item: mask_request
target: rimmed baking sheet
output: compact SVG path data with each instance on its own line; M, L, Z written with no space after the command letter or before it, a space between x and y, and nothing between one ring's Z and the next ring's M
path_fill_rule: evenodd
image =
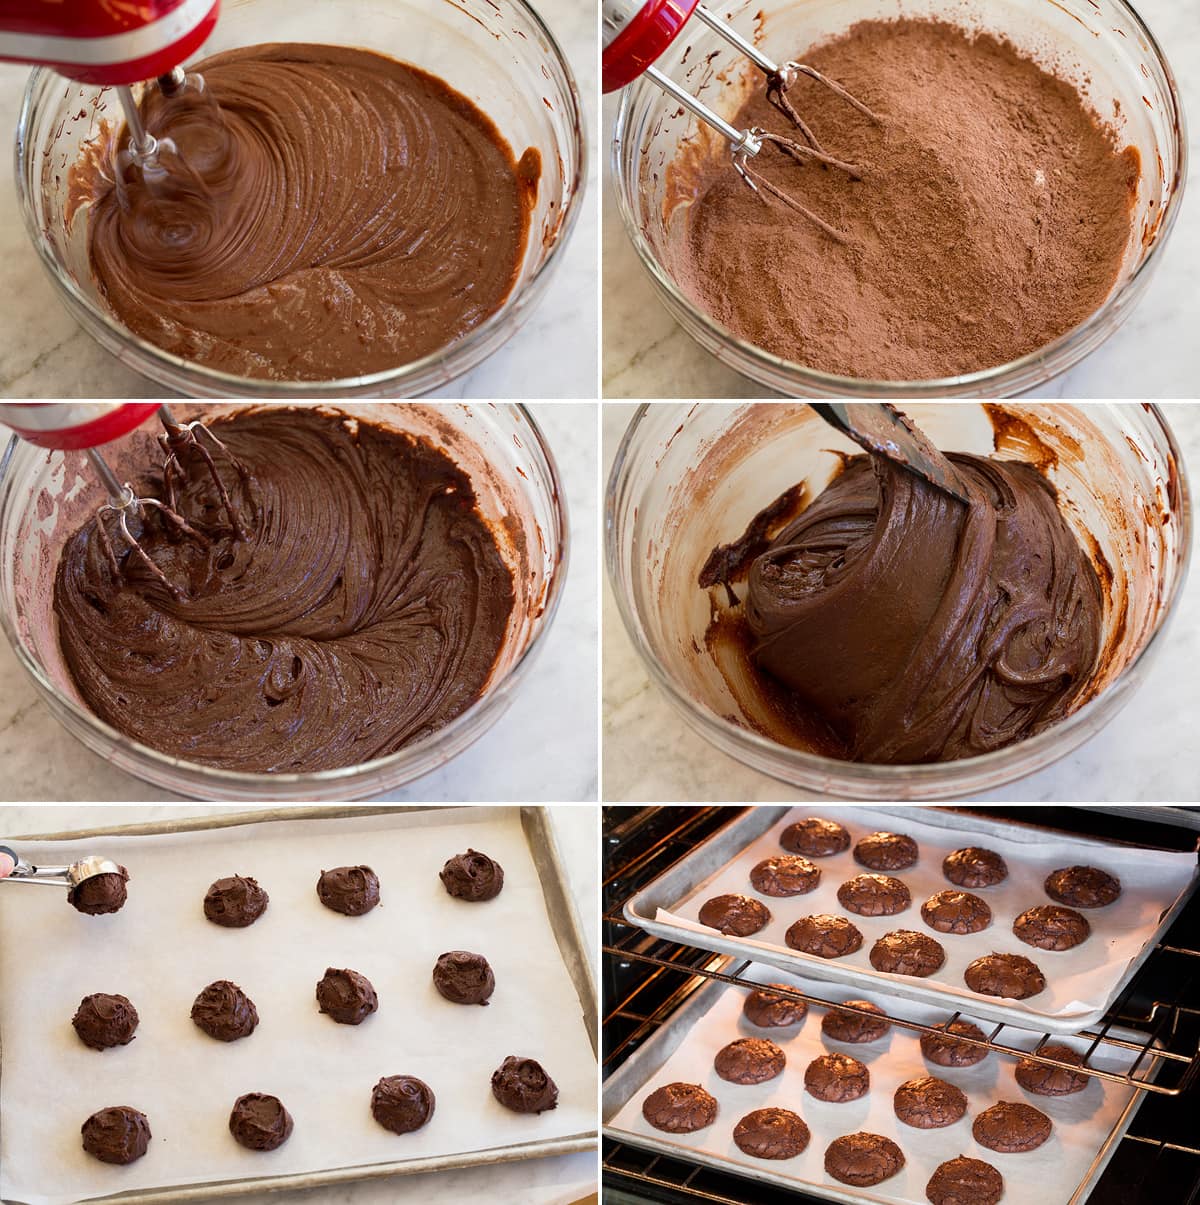
M604 1133L611 1138L793 1190L807 1189L829 1200L877 1205L929 1205L924 1188L939 1163L963 1155L991 1163L1005 1179L1005 1203L1037 1199L1043 1205L1072 1205L1084 1201L1131 1122L1144 1094L1133 1088L1092 1078L1083 1091L1059 1099L1026 1094L1012 1079L1016 1059L995 1053L973 1068L945 1068L926 1063L919 1049L919 1034L896 1026L874 1043L852 1044L830 1041L820 1031L825 1010L814 1006L797 1026L764 1029L749 1024L741 1014L746 991L720 982L707 982L604 1083ZM860 1130L891 1137L904 1151L906 1165L897 1175L872 1188L853 1188L837 1181L823 1170L824 1151L834 1138ZM1000 1100L1028 1102L1050 1117L1055 1127L1049 1140L1034 1152L1001 1154L980 1146L972 1137L971 1123L979 1112ZM731 1138L737 1121L754 1109L783 1107L802 1115L812 1134L807 1150L790 1160L760 1160L742 1153ZM944 1129L920 1130L901 1123L894 1114L893 1092L905 1079L930 1074L957 1084L968 1097L967 1117ZM672 1135L653 1128L641 1115L642 1102L657 1086L678 1081L700 1084L718 1100L718 1115L712 1126L691 1134ZM741 1037L764 1037L779 1044L788 1060L781 1077L751 1087L726 1083L713 1071L713 1059L722 1045ZM834 1051L850 1054L869 1066L872 1088L865 1098L842 1105L818 1101L804 1090L803 1071L812 1058ZM899 1011L887 995L822 983L752 963L741 976L756 982L782 982L833 1001L867 999L894 1015L920 1023L939 1023L949 1016L945 1007L907 1002ZM1090 1060L1097 1069L1124 1072L1137 1055L1102 1045ZM1032 1050L1040 1036L1007 1032L1009 1044ZM1144 1042L1144 1036L1114 1028L1112 1037ZM1077 1037L1066 1043L1085 1053L1089 1043ZM1151 1065L1139 1067L1152 1077L1158 1065L1151 1054Z
M927 1003L951 1003L989 1020L1069 1034L1100 1020L1197 886L1197 855L1139 848L939 809L824 806L812 808L757 807L734 821L629 900L624 911L628 920L661 937L769 964L812 977L851 984ZM1073 951L1051 952L1024 945L1012 932L1012 921L1027 907L1051 902L1042 885L1051 869L1074 864L1098 865L1120 875L1123 895L1107 908L1085 910L1093 935ZM952 887L942 874L942 859L954 849L973 844L990 847L1006 858L1010 874L1003 884L975 891L993 908L993 923L981 933L960 936L935 932L920 918L920 904L935 892ZM922 852L916 867L891 873L909 886L913 902L907 910L889 917L864 917L849 913L836 899L838 885L867 869L853 861L853 842L878 829L914 836ZM757 894L750 884L749 870L765 857L783 852L778 838L787 825L812 814L839 821L851 832L852 847L840 855L814 860L823 872L817 889L802 897L770 898ZM1048 981L1045 991L1022 1001L980 995L967 988L962 975L969 961L994 951L1025 955L1040 967ZM879 936L896 929L910 929L933 936L947 952L944 967L928 978L882 974L870 966L869 951ZM862 949L841 959L825 960L787 947L785 930L799 917L821 913L847 916L864 935ZM769 925L749 938L730 937L699 923L699 909L708 898L725 893L742 893L763 900L773 916Z
M288 809L122 829L119 835L79 835L63 841L13 841L31 861L67 861L86 852L110 856L130 869L129 903L112 917L76 914L60 889L9 884L0 887L0 1198L26 1205L51 1205L76 1200L174 1201L537 1157L591 1148L595 1142L595 991L543 808ZM125 1168L102 1165L82 1152L78 1128L91 1111L125 1103L147 1112L154 1137L146 1157ZM261 1024L250 1038L226 1045L207 1038L189 1020L190 1003L205 984L221 977L238 982L257 1004ZM132 1045L100 1053L81 1046L69 1023L80 998L96 990L129 995L142 1019ZM398 1137L376 1125L369 1112L370 1090L381 1075L415 1074L430 1084L438 1101L432 1121L418 1132ZM246 1152L228 1135L227 1119L235 1097L250 1090L277 1093L296 1119L292 1138L275 1152ZM490 1093L490 1074L509 1053L538 1058L560 1087L558 1108L540 1115L518 1115L501 1108ZM488 1007L452 1005L437 994L429 977L437 955L454 947L485 953L494 968L498 987ZM234 873L255 875L272 897L267 913L247 930L224 930L203 919L203 893L215 878ZM338 1025L316 1010L314 986L327 966L352 967L370 978L379 994L380 1010L358 1027ZM346 918L321 906L314 887L322 869L365 862L380 876L382 904L364 917ZM505 868L504 891L485 905L451 899L437 877L445 859L470 847L483 849Z

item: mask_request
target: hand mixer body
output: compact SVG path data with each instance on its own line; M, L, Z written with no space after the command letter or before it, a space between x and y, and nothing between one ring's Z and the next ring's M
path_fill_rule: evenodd
M0 59L48 66L66 77L97 85L125 85L167 74L198 50L215 27L220 0L0 0Z
M602 59L603 90L607 93L619 90L629 84L655 62L675 39L697 7L699 0L605 0L603 10L604 32L604 49Z
M158 403L4 403L0 408L0 423L9 427L20 437L39 446L63 451L91 448L120 438L145 422L158 410Z

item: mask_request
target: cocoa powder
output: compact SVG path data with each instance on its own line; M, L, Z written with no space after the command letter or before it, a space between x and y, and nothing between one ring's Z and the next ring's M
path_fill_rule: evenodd
M841 242L784 205L751 192L732 169L727 148L673 165L673 190L694 196L675 270L681 287L699 306L740 337L779 356L828 372L869 379L916 380L982 370L1036 350L1082 321L1102 304L1117 278L1130 236L1140 165L1136 147L1123 147L1071 84L1048 73L1006 41L937 21L906 19L857 23L846 33L798 57L846 87L882 119L875 124L820 84L802 77L787 94L829 154L862 166L861 179L822 165L801 165L768 146L751 166L841 232ZM759 94L748 99L736 121L793 136L796 129Z

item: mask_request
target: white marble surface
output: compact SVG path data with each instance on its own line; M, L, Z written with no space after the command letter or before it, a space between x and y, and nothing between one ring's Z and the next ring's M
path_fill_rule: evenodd
M1193 669L1200 660L1200 576L1194 563L1163 646L1138 692L1099 734L1049 768L979 797L980 802L1148 802L1193 803L1200 801L1200 684ZM603 761L602 796L605 802L779 802L819 798L752 770L708 744L689 727L650 680L627 635L606 578L603 608ZM1191 477L1194 515L1197 475L1200 471L1200 403L1166 403L1165 412L1180 444ZM627 403L606 403L603 424L604 462L608 467L634 407Z
M475 1169L334 1186L309 1191L256 1194L237 1198L246 1205L387 1205L393 1202L411 1202L415 1205L454 1205L473 1198L511 1205L570 1205L597 1190L597 1156L584 1152L571 1155ZM556 838L589 951L594 975L598 974L599 924L597 901L599 897L598 817L596 807L560 807L550 808ZM189 817L211 812L244 810L241 805L111 806L26 806L0 806L0 844L18 833L33 834Z
M602 389L605 398L736 398L770 396L770 392L717 360L695 344L662 306L628 238L614 200L611 161L605 149L603 251L604 255ZM1193 335L1200 321L1200 293L1195 286L1200 267L1200 199L1186 196L1165 256L1147 292L1121 329L1083 362L1036 392L1037 396L1069 398L1179 398L1200 395L1200 364ZM1195 4L1164 0L1139 0L1135 6L1163 46L1174 71L1189 119L1190 191L1196 190L1200 145L1200 13ZM616 97L604 97L602 120L605 140L611 141L617 106Z
M443 398L596 398L599 313L596 273L598 231L596 19L593 6L573 0L535 0L534 5L564 50L573 69L583 101L589 146L589 181L576 227L546 293L521 330L478 368L428 396ZM0 295L7 299L0 314L0 397L163 397L163 389L115 359L92 340L65 310L27 237L17 204L11 152L0 156ZM29 70L16 65L0 62L0 128L7 130L10 144Z
M506 713L483 737L444 767L385 797L388 801L430 803L476 801L501 802L588 801L597 799L597 590L598 586L597 405L593 403L533 403L531 409L555 455L566 493L571 545L566 584L559 610L531 672ZM0 643L0 801L121 801L160 800L171 796L118 770L85 748L51 717L4 639Z

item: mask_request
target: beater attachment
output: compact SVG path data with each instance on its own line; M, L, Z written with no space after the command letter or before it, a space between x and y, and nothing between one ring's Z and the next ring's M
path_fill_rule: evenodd
M200 461L213 482L222 508L237 539L245 539L247 534L239 515L221 478L212 454L200 439L201 435L205 436L215 450L229 461L237 471L247 497L250 498L250 477L245 467L220 439L203 423L197 420L183 424L176 423L165 406L159 409L166 432L158 438L166 457L163 470L165 504L174 512L178 507L178 485L187 478L183 458L192 457Z

